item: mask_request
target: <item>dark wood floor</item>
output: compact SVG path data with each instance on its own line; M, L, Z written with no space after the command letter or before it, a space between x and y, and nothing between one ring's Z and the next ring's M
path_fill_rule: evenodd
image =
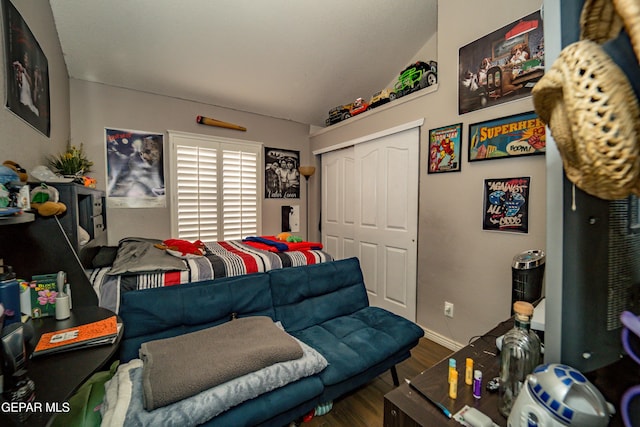
M332 410L325 415L314 417L310 422L301 424L301 427L383 427L383 415L384 395L394 388L390 372L386 372L368 384L334 402ZM418 346L412 350L412 357L404 361L397 366L399 381L403 382L405 378L411 378L453 353L452 351L423 337Z

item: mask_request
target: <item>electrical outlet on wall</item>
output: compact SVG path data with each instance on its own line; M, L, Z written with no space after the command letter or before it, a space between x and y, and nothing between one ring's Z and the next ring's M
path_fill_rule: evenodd
M444 315L447 317L453 318L454 316L454 304L450 302L445 301L444 306Z

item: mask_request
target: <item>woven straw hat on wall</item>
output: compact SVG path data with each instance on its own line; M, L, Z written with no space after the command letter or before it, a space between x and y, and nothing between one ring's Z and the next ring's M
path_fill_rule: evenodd
M542 120L548 124L562 158L567 178L585 192L607 200L620 199L632 194L640 195L640 109L637 98L626 75L599 45L618 36L623 26L628 32L637 57L640 45L637 21L639 16L629 17L628 8L620 14L621 3L633 3L637 11L640 0L587 0L582 11L581 20L581 40L566 47L548 71L532 90L534 108Z

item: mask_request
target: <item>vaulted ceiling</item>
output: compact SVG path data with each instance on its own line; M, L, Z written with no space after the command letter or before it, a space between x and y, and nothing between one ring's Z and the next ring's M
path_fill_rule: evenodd
M323 127L328 109L361 97L367 98L387 86L435 33L437 28L437 0L95 0L49 0L70 77L270 116Z

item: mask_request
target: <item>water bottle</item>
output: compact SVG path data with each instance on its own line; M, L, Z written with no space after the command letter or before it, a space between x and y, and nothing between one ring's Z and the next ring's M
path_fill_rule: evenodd
M499 397L498 402L500 413L507 418L528 374L532 373L535 367L541 363L541 346L539 338L530 328L530 322L534 309L533 304L523 301L516 301L513 306L515 314L515 322L514 327L504 335L501 354Z
M16 279L16 275L13 271L11 266L3 266L7 272L0 275L0 301L4 308L4 319L3 324L0 324L0 331L2 330L2 326L7 326L21 321L20 294L20 287L18 282Z

